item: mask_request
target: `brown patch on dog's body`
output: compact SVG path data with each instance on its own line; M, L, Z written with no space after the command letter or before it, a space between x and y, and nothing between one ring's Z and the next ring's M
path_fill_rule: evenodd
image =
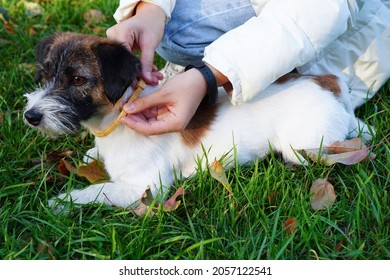
M338 77L334 75L329 74L327 75L313 76L315 75L305 75L297 73L289 73L279 78L274 82L278 84L283 84L291 80L297 79L301 77L308 77L312 79L315 83L325 90L332 92L335 97L339 97L341 93L341 90L338 81Z
M183 130L180 134L185 145L192 147L200 143L202 138L206 132L210 129L210 127L215 119L219 108L218 103L212 105L204 104L202 103L189 123L184 131Z
M329 91L332 92L335 97L339 97L341 93L341 90L338 81L338 77L334 75L329 75L331 74L328 75L314 76L313 79L318 85L324 89Z
M301 77L305 75L303 75L298 73L288 73L278 78L275 82L277 84L283 84L291 80L293 80Z

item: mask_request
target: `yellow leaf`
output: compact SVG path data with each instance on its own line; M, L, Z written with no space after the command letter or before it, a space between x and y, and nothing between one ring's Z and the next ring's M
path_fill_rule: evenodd
M229 193L231 195L233 194L225 172L222 165L219 161L215 159L209 166L209 171L211 176L222 184Z
M86 165L79 165L77 169L77 175L85 177L90 183L93 183L104 182L108 181L109 177L106 171L102 162L98 160L94 160Z
M58 167L61 174L68 175L66 171L72 172L78 176L84 177L91 183L105 182L109 180L109 177L106 171L105 171L103 163L97 160L95 160L86 165L82 165L80 164L77 168L73 166L73 165L69 163L63 158L62 158Z

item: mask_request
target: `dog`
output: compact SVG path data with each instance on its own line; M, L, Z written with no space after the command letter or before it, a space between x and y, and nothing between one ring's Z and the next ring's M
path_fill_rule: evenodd
M220 92L218 102L213 105L202 104L184 131L152 136L145 136L121 124L106 136L95 138L95 147L87 152L88 157L99 158L104 164L110 178L109 182L95 184L83 189L76 189L53 198L51 204L58 200L72 201L78 204L99 203L126 208L134 208L146 189L150 188L153 196L166 193L177 175L186 178L194 175L199 167L207 168L209 160L223 158L223 167L228 168L237 162L242 166L265 156L272 150L281 154L285 161L295 164L307 164L305 158L297 152L302 149L316 148L361 135L369 135L369 129L362 121L356 118L350 105L347 87L334 76L305 76L291 73L279 79L247 103L239 106L231 105L228 95ZM25 120L32 127L51 135L75 133L82 127L92 131L99 131L108 126L118 115L122 106L133 93L132 83L140 77L141 65L139 59L120 43L106 38L73 33L58 33L46 38L37 45L36 52L37 68L35 79L43 85L27 95L27 103L24 113ZM147 86L142 95L156 91L155 87Z

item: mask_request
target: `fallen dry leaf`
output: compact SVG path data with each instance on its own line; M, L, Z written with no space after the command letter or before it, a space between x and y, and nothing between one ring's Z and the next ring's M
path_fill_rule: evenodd
M292 234L296 232L297 230L297 226L296 222L294 218L288 218L284 223L283 225L284 227L285 232L289 234Z
M178 197L184 195L185 193L184 189L181 187L179 188L178 188L173 196L169 199L163 203L163 210L166 212L168 212L176 210L180 205L181 201L177 200Z
M344 243L344 239L340 241L336 244L335 251L337 252L341 252L344 248L345 247Z
M327 147L330 151L336 154L340 153L347 152L360 149L364 147L366 147L365 146L361 138L353 138L353 139L342 141L343 142L338 141L334 142L331 146Z
M375 159L376 157L375 153L370 152L368 147L365 145L361 138L352 138L354 139L346 140L341 142L337 141L327 148L329 150L333 153L336 154L344 153L349 152L354 152L362 150L366 150L370 153L368 153L368 157L371 159Z
M209 166L209 171L211 176L222 184L229 193L231 196L233 193L229 183L225 172L222 165L219 161L215 159Z
M322 149L309 149L305 150L305 152L309 158L315 162L320 162L324 163L328 166L338 163L349 165L353 165L358 163L368 158L373 159L375 158L375 154L371 153L368 147L366 147L360 138L353 138L353 139L340 142L338 141L327 147L323 147Z
M323 154L319 155L318 153L308 153L309 158L314 161L317 162L321 162L327 165L328 166L333 165L337 163L340 163L346 165L353 165L358 163L366 159L367 158L369 153L368 148L364 148L366 149L357 150L352 152L348 152L337 154Z
M51 260L54 260L55 258L53 254L54 253L53 246L51 242L42 241L38 244L37 249L37 254L42 258L44 257Z
M91 9L84 13L83 17L86 22L88 26L92 26L105 20L105 16L104 15L101 11L95 9Z
M67 176L69 176L71 172L70 169L72 169L73 165L72 167L69 163L66 162L65 158L61 158L63 159L60 159L60 162L58 166L58 170L60 174ZM76 168L75 169L76 171Z
M13 24L9 22L5 22L7 23L4 23L4 28L7 32L7 33L11 34L15 34L16 32L15 28L17 27Z
M95 161L92 161L86 165L84 165L80 164L77 169L78 169L78 173L77 175L85 177L90 183L106 182L109 178L109 176L107 172L104 167L104 165L101 161L97 160L93 160Z
M147 214L149 215L147 216L152 216L156 214L160 206L164 212L170 212L175 210L179 207L180 203L181 202L177 200L179 196L181 196L185 194L184 188L180 187L176 190L176 191L172 197L165 201L161 206L155 201L151 192L150 188L148 188L142 196L139 202L139 205L135 208L132 210L139 216L143 216ZM152 207L152 209L148 208Z
M141 197L139 203L139 205L135 208L133 210L138 216L142 216L146 215L149 209L149 208L153 203L153 196L149 187L147 189ZM148 216L153 216L156 212L153 210L155 209L150 209Z
M60 173L64 175L69 175L66 171L71 172L79 176L84 177L91 183L105 182L108 181L109 177L106 171L105 171L103 163L97 160L92 161L86 165L81 164L77 167L75 167L71 164L67 162L64 158L62 158L58 167Z
M58 150L56 150L47 154L45 160L47 162L57 162L64 158L70 157L73 153L73 151L69 150L62 151Z
M0 6L0 22L2 22L4 27L4 29L7 33L14 34L15 32L15 27L16 27L14 23L12 23L7 11ZM3 41L3 43L7 43L7 40L2 39Z
M312 195L310 199L313 210L323 210L328 208L331 207L334 202L336 198L333 185L330 183L325 179L317 179L313 184L310 190L310 194Z

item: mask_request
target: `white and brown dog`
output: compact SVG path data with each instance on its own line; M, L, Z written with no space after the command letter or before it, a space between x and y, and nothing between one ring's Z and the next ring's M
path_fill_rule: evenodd
M306 164L305 160L296 150L325 146L368 131L364 123L357 119L349 106L347 88L339 83L336 77L330 75L317 77L311 76L290 75L281 78L248 103L240 106L231 106L227 94L220 94L218 103L214 105L201 105L186 129L179 133L170 133L154 136L142 135L121 124L113 132L104 137L95 137L96 146L86 154L102 160L110 177L110 182L92 185L82 190L74 190L67 194L61 194L57 198L82 204L96 202L123 207L133 207L149 186L154 196L161 190L166 190L174 181L175 174L181 174L184 178L194 175L198 166L207 167L207 159L224 158L225 167L229 167L236 161L240 164L247 164L268 154L271 148L276 152L280 152L285 160L297 164ZM31 93L27 94L28 102L24 115L30 125L48 134L64 134L77 132L81 126L93 131L99 131L108 126L117 116L120 110L118 103L123 105L132 93L131 83L139 77L141 65L138 59L119 43L103 38L71 33L60 33L43 40L37 47L37 70L36 79L43 82L44 86ZM147 86L143 94L154 91L153 87Z

